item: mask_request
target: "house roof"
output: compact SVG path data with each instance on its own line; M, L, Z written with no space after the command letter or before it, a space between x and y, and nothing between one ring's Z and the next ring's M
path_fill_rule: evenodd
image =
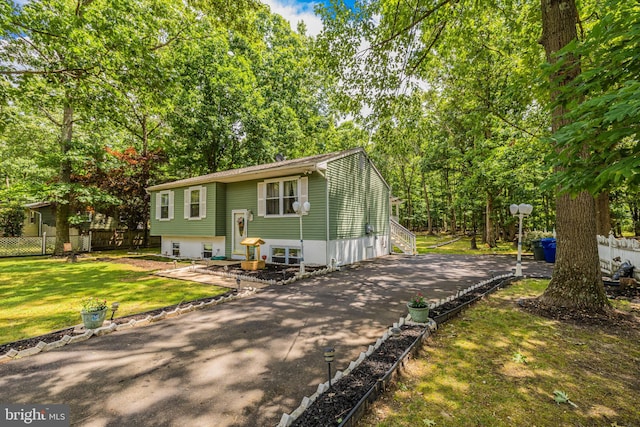
M51 206L53 204L50 202L34 202L36 203L31 203L23 205L27 208L32 209L37 209L43 207Z
M181 187L185 187L215 182L221 182L225 183L267 178L297 173L308 173L319 170L325 170L327 162L345 157L358 152L364 152L363 148L358 147L348 150L323 154L315 155L297 159L285 160L271 163L224 171L165 183L153 186L147 188L147 191L158 191Z

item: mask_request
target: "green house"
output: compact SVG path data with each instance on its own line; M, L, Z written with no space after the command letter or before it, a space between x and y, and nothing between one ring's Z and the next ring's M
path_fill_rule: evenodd
M162 238L162 253L170 256L196 258L224 257L228 259L245 259L245 247L240 243L247 237L261 238L265 243L261 248L261 254L269 262L292 264L304 263L318 265L347 264L390 253L392 248L390 226L390 188L361 147L349 150L225 171L156 185L147 189L151 196L151 234Z

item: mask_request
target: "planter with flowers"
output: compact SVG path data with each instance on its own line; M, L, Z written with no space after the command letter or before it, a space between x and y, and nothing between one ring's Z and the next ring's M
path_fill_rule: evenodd
M407 303L407 307L412 320L418 323L424 323L428 322L429 314L429 304L421 293L418 293Z
M106 300L95 298L97 297L89 297L82 300L82 305L81 316L86 329L95 329L101 327L106 317L107 309Z

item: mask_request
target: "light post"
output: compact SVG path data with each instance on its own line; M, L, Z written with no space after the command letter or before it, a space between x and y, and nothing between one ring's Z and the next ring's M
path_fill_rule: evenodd
M516 270L515 274L517 278L522 276L522 264L521 260L522 246L522 226L523 218L531 214L533 208L532 205L523 203L519 205L514 204L510 205L510 211L513 216L517 216L519 219L518 246L517 259Z
M295 201L292 206L294 210L299 217L300 237L301 248L300 257L300 274L304 274L305 270L304 269L304 252L303 235L303 231L302 216L308 213L310 209L310 203L307 201L301 204L299 201Z

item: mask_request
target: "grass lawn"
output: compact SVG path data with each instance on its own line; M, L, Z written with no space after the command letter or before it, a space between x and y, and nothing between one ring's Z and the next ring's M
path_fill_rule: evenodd
M439 329L423 348L419 357L409 362L406 370L395 385L371 409L359 426L623 426L637 426L640 419L638 409L638 391L640 387L640 331L636 329L617 329L563 323L532 315L518 309L515 304L518 298L539 295L547 285L547 281L525 280L497 293ZM564 392L577 407L553 401L555 390ZM628 312L630 305L616 303L617 307Z
M37 258L0 258L0 344L39 335L81 323L80 302L84 297L93 296L106 299L109 306L116 301L120 303L117 317L146 311L186 301L225 293L226 288L153 276L142 268L122 263L98 261L94 258L82 258L76 263L68 263L63 259ZM109 253L109 257L116 255Z
M446 254L486 255L489 254L517 254L517 249L511 242L498 242L498 246L494 248L489 248L488 246L481 243L481 237L477 236L476 238L478 250L470 250L470 244L471 238L464 236L458 241L433 249L428 248L437 244L448 242L456 238L455 236L447 235L437 235L417 234L416 239L417 250L419 254L433 253Z

